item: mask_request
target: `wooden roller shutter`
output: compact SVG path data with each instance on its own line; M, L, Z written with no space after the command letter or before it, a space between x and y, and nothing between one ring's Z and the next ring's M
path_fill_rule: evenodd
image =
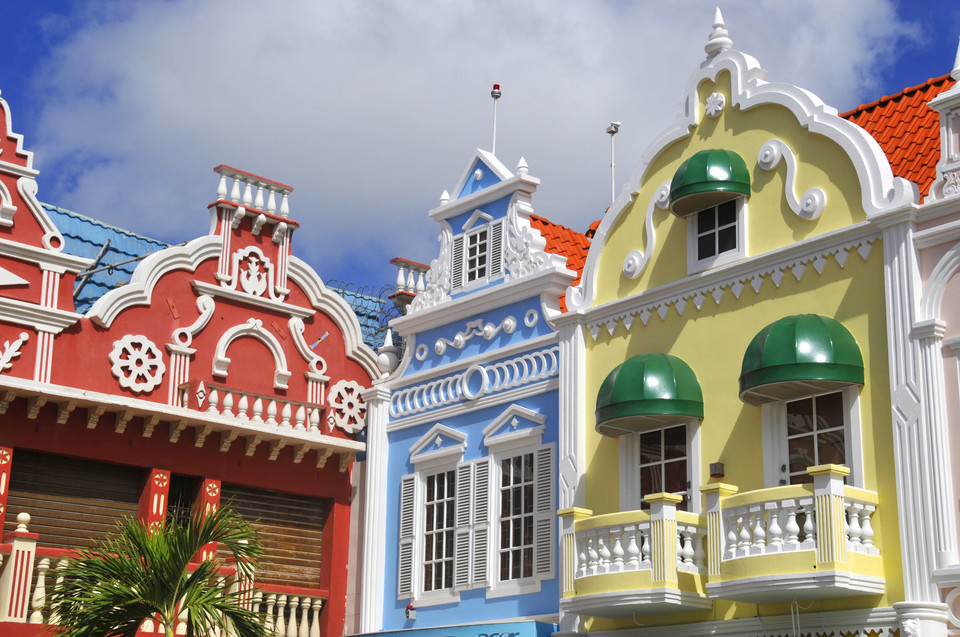
M328 509L325 499L262 490L225 484L222 488L221 503L231 502L232 506L258 530L263 540L265 552L257 578L258 583L262 585L270 584L314 588L320 587L322 532Z
M125 516L136 516L144 478L144 469L14 449L7 511L5 518L5 531L16 529L16 517L22 511L31 515L29 530L39 534L39 546L76 549L90 547L96 540L116 531L116 521Z

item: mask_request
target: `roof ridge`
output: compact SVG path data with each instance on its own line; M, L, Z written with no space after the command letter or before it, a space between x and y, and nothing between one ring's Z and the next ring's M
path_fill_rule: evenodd
M168 248L171 244L161 240L145 236L127 229L112 225L91 217L61 207L56 205L44 202L40 202L41 206L49 210L52 209L59 213L74 217L98 226L111 230L142 240L154 243Z
M906 87L898 93L892 95L884 96L872 102L862 104L848 111L839 113L838 116L842 118L848 119L860 112L868 110L922 90L937 85L951 78L949 73L942 76L931 78L920 84L910 87Z

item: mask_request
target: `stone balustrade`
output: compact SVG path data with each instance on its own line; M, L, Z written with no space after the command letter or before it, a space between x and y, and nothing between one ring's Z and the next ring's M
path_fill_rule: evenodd
M247 422L257 425L273 426L320 433L320 426L323 410L322 406L285 400L247 392L242 392L214 385L207 385L206 405L203 411L212 414L230 417L242 422ZM190 384L181 386L181 406L189 407L189 398Z
M217 192L217 199L230 201L248 208L253 208L283 217L289 217L289 208L288 195L293 191L292 187L240 170L224 165L220 165L215 170L220 176ZM233 181L228 188L228 179ZM280 198L279 208L277 201L278 194Z

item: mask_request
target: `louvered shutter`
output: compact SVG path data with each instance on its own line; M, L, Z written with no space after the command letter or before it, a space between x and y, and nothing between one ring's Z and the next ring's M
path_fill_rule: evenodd
M474 489L474 521L473 534L474 538L473 557L473 572L472 583L474 587L484 588L488 581L488 557L490 530L490 510L491 506L489 494L490 490L490 458L485 458L476 461Z
M413 560L415 535L414 534L414 508L415 478L414 474L401 477L399 550L398 567L398 598L410 598L413 594Z
M554 526L556 517L553 504L554 482L554 449L551 445L542 447L536 451L535 466L536 477L535 528L535 575L542 577L549 578L553 577L554 567L554 551L555 539Z
M490 263L490 280L498 278L502 275L503 267L502 269L503 253L502 247L503 221L502 219L491 224L491 228L490 251L489 255Z
M471 487L473 468L472 463L460 463L457 468L456 481L456 521L455 544L455 576L454 583L456 590L468 588L470 583L471 529L471 495L472 491Z
M451 277L451 289L456 290L462 287L463 283L463 249L464 237L461 235L453 239Z

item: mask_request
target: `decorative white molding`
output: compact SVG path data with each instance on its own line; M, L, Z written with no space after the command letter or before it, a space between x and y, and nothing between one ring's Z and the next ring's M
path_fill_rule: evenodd
M74 312L41 306L36 304L6 297L0 297L0 319L39 331L54 334L58 334L68 327L73 325L83 317L79 314Z
M221 249L221 238L212 234L194 240L182 246L175 246L150 254L138 264L128 284L108 292L94 303L86 315L99 326L109 328L120 312L133 306L148 305L151 301L153 289L158 281L167 274L175 270L186 270L193 273L202 261L218 257ZM218 285L209 287L219 290Z
M63 251L65 244L63 236L42 207L37 199L38 183L31 177L20 177L17 183L18 191L44 232L41 242L42 248L58 254Z
M482 430L484 446L493 451L500 452L513 445L532 445L539 446L542 441L542 435L545 429L546 416L520 405L511 404L505 411ZM519 427L521 419L529 421L534 426Z
M509 206L506 218L506 233L503 254L508 280L524 277L553 265L557 267L565 267L566 258L545 251L546 241L539 232L530 225L529 216L534 212L530 200L530 193L519 189L514 194Z
M13 132L12 125L12 115L8 104L4 99L0 98L0 107L3 111L6 124L6 135L8 138L16 141L16 154L24 157L26 161L26 167L4 161L0 163L0 169L9 170L16 169L16 174L21 174L25 173L31 176L35 176L39 173L33 169L33 152L24 149L23 140L23 136Z
M440 337L435 343L434 350L438 356L442 356L449 346L461 351L474 336L481 336L485 341L490 341L502 331L506 334L511 334L515 331L517 324L515 317L511 315L503 319L499 325L487 322L482 318L467 322L464 330L456 334L452 341L444 337Z
M298 352L307 364L310 372L317 375L324 376L326 372L327 366L326 361L320 356L315 353L306 341L304 337L305 327L303 320L298 317L292 317L288 322L288 324L293 342ZM324 380L328 380L325 376Z
M10 341L4 341L2 354L0 352L0 373L9 370L12 366L12 361L20 356L20 347L29 340L29 335L25 332L21 332L16 340Z
M329 417L335 426L349 434L356 434L365 428L366 405L361 395L363 388L360 384L354 381L340 380L330 387L329 396Z
M120 386L135 393L150 392L160 385L166 369L160 349L146 336L128 334L113 343L113 348L109 355L111 363L111 372L117 379Z
M722 112L726 105L726 98L721 92L713 92L705 101L704 108L705 112L709 117L714 118L718 117Z
M784 184L784 194L792 212L803 219L812 220L818 218L822 213L826 204L826 194L822 189L814 187L805 191L800 199L795 195L797 171L797 162L793 151L782 141L773 139L763 145L758 154L758 166L765 171L773 171L782 160L786 165L786 176Z
M8 227L13 225L14 216L17 210L17 209L13 204L8 188L0 181L0 226L6 226Z
M26 244L0 237L0 253L37 265L42 269L57 272L68 272L77 273L92 265L93 260Z
M238 338L245 336L253 337L267 346L275 361L275 367L273 384L275 389L287 389L291 373L288 368L283 349L276 337L264 327L260 319L251 318L244 324L235 326L226 330L218 341L212 363L212 374L217 377L226 378L228 374L228 369L231 359L226 356L227 350L232 342Z
M274 265L257 246L249 246L238 250L232 256L230 262L230 272L228 276L221 279L220 284L223 288L243 292L254 297L262 297L266 294L269 299L277 301L282 301L284 293L278 284Z
M390 417L397 419L457 403L476 400L481 397L555 377L559 372L559 345L549 348L525 353L512 359L503 360L485 365L477 364L472 365L462 372L413 386L395 390L391 399Z
M847 229L795 244L785 249L722 266L695 277L689 277L590 309L587 328L595 341L604 330L612 336L620 324L629 332L638 318L645 327L654 313L664 320L671 309L682 315L691 305L699 311L710 297L718 305L729 292L739 301L748 286L758 294L768 280L778 288L787 274L799 281L810 271L822 274L829 260L833 259L841 268L845 267L851 254L855 252L863 261L867 261L878 238L875 229L867 222ZM561 317L557 322L562 323L574 318Z
M655 231L653 225L653 209L668 210L669 204L670 181L665 181L656 191L647 208L645 218L646 245L644 251L632 250L625 258L622 268L623 274L629 278L634 279L640 276L647 266L655 248Z
M730 74L731 90L729 105L745 112L762 105L775 104L782 106L792 113L800 126L837 144L850 159L860 180L863 208L869 218L918 202L919 196L914 185L905 179L894 177L884 153L874 138L861 128L837 116L837 111L806 90L784 83L771 83L766 81L767 72L760 67L756 59L738 51L717 49L688 80L685 90L682 110L673 126L667 129L648 146L627 184L605 215L594 236L580 285L567 292L567 306L572 310L587 309L595 300L599 262L609 233L632 207L633 199L643 186L649 169L662 153L676 142L696 134L700 119L699 88L704 81L716 82L724 71Z
M253 306L280 313L290 317L308 318L315 313L313 309L305 308L278 300L274 300L270 298L250 295L245 292L196 280L192 282L195 291L208 296L226 298L245 305Z

